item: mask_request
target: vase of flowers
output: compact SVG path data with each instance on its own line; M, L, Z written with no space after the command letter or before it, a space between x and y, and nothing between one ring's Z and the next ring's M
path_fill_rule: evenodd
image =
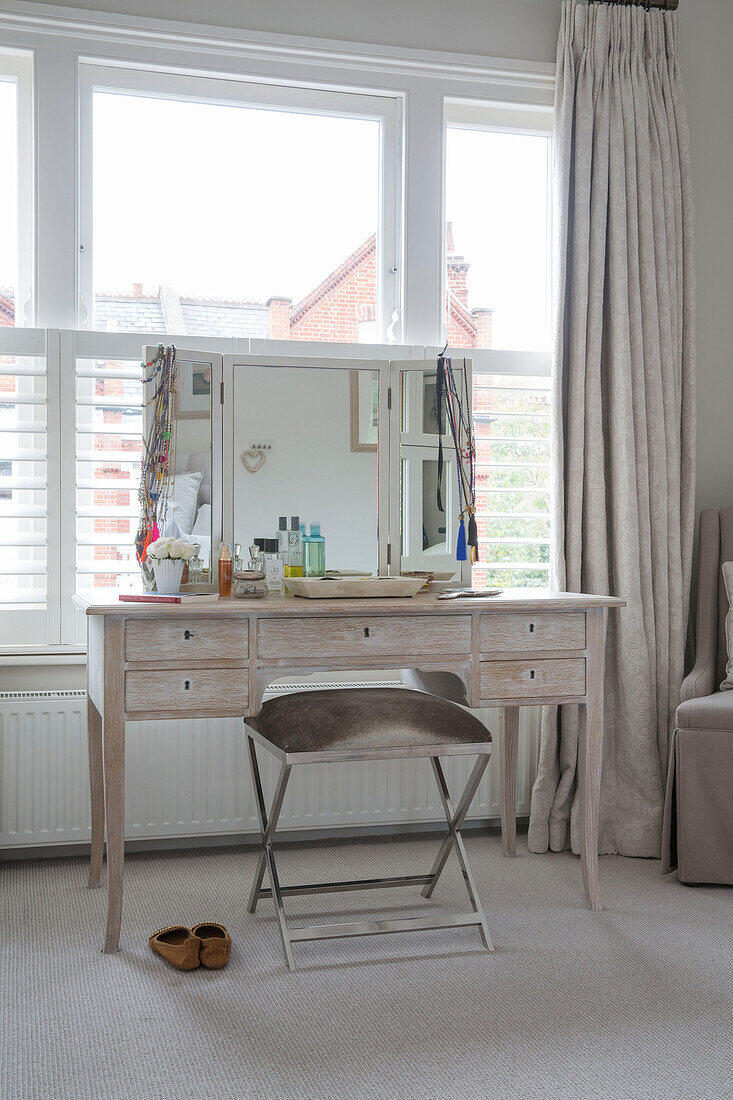
M161 537L149 545L146 552L146 558L150 558L155 577L157 591L161 593L174 594L179 593L184 565L195 556L195 546L181 539Z

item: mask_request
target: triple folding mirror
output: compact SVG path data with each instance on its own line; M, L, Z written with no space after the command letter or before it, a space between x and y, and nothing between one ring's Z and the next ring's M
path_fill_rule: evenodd
M204 581L213 582L220 543L240 544L243 558L253 540L276 538L281 515L308 528L315 523L325 541L326 571L372 574L429 572L447 580L470 584L470 565L455 561L459 510L453 445L443 417L443 470L438 494L438 426L435 360L403 361L207 354L178 349L174 419L176 465L164 533L180 534L199 544ZM156 348L144 348L145 362L152 361ZM470 387L470 365L467 361L465 381Z

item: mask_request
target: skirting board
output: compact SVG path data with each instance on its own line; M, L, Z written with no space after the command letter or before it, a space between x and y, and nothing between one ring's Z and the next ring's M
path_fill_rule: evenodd
M127 723L125 836L130 846L141 841L165 842L209 838L213 843L256 836L257 822L241 719ZM20 849L30 853L49 847L86 845L90 838L85 693L80 691L0 694L0 853ZM359 831L379 826L404 831L407 826L439 824L443 818L435 784L427 761L302 766L288 792L280 821L281 834L324 835L324 830ZM525 707L520 724L517 794L517 814L527 815L536 767L539 737L539 710ZM475 798L468 820L495 821L500 817L498 769L490 766ZM452 790L462 789L474 760L467 756L446 761L446 771ZM274 783L276 763L264 754L260 757L266 789ZM477 713L490 729L498 728L498 712L485 709Z

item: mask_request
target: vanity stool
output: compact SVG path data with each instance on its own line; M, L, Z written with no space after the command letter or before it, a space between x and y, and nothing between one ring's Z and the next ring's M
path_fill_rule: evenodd
M319 689L277 697L265 703L257 716L244 720L261 832L262 848L249 901L249 912L254 912L260 898L273 897L288 969L295 970L292 942L451 927L477 926L486 949L494 950L468 861L460 829L488 763L492 749L490 732L475 716L454 703L416 690L396 688ZM413 758L429 757L449 829L427 874L288 886L280 885L272 843L292 767L300 764ZM286 921L283 899L288 896L401 886L422 886L422 896L430 898L452 848L456 849L472 911L448 915L294 927ZM439 757L474 754L479 756L457 806L453 805ZM255 741L279 759L280 771L269 813L266 807L258 764ZM271 888L262 887L266 869Z

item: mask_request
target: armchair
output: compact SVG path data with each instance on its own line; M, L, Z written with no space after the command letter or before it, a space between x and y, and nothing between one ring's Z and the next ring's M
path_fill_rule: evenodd
M701 512L699 534L696 646L695 666L683 682L671 746L664 815L662 846L662 873L676 869L680 882L733 884L733 691L720 691L720 683L725 679L727 655L725 625L728 603L721 571L722 563L733 560L733 507L720 510L711 509Z

